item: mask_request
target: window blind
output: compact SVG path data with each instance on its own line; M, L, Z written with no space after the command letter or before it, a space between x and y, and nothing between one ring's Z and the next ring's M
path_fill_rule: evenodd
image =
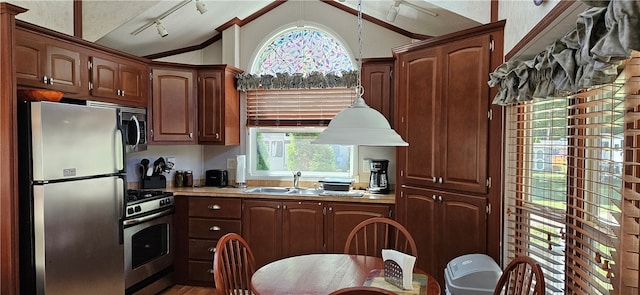
M329 122L337 113L351 105L352 102L355 98L355 90L352 88L324 88L322 89L287 89L277 90L273 89L267 90L250 90L246 92L247 100L247 126L326 126Z
M638 219L640 215L640 131L640 85L625 71L616 82L569 97L550 98L509 107L507 138L509 145L506 156L506 197L505 202L506 218L505 229L507 258L524 255L534 258L542 265L548 294L638 294ZM635 90L629 90L630 85L636 85Z

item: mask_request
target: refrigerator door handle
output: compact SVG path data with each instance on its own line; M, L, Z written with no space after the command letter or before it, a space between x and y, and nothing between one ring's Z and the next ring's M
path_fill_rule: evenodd
M121 195L117 196L118 209L119 229L118 227L119 233L119 241L120 245L124 245L124 220L126 207L125 198L127 189L125 185L126 181L126 175L122 174L123 175L118 175L119 181L117 182L118 188L116 191L121 193Z
M121 120L121 112L118 108L117 113L117 118L116 122L117 122L116 136L115 141L116 145L115 149L116 153L116 159L117 163L116 167L120 173L126 173L126 161L124 156L126 152L126 148L124 136L124 132Z

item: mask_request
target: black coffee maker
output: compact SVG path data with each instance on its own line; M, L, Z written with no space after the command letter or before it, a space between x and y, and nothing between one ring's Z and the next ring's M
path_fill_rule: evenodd
M367 190L372 193L389 193L389 188L388 177L387 173L389 161L384 159L370 159L370 178L369 185Z

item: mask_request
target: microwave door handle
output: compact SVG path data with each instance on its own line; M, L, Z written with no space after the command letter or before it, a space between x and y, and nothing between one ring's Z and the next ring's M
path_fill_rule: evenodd
M133 145L134 148L136 148L138 144L139 144L141 139L140 124L136 116L132 114L131 121L132 119L135 123L136 129L135 127L136 133L136 139L134 144Z

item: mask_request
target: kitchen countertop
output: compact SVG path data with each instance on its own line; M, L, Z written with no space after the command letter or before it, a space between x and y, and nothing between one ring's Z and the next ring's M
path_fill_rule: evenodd
M395 204L395 193L385 194L372 194L366 193L361 197L329 196L290 195L278 194L245 193L244 191L252 187L240 189L241 188L225 187L221 188L215 187L170 187L165 189L166 191L173 192L175 196L194 196L217 197L229 197L249 199L266 199L289 200L303 200L307 201L311 200L315 201L316 200L325 202L329 201L334 202L368 203L375 204Z

